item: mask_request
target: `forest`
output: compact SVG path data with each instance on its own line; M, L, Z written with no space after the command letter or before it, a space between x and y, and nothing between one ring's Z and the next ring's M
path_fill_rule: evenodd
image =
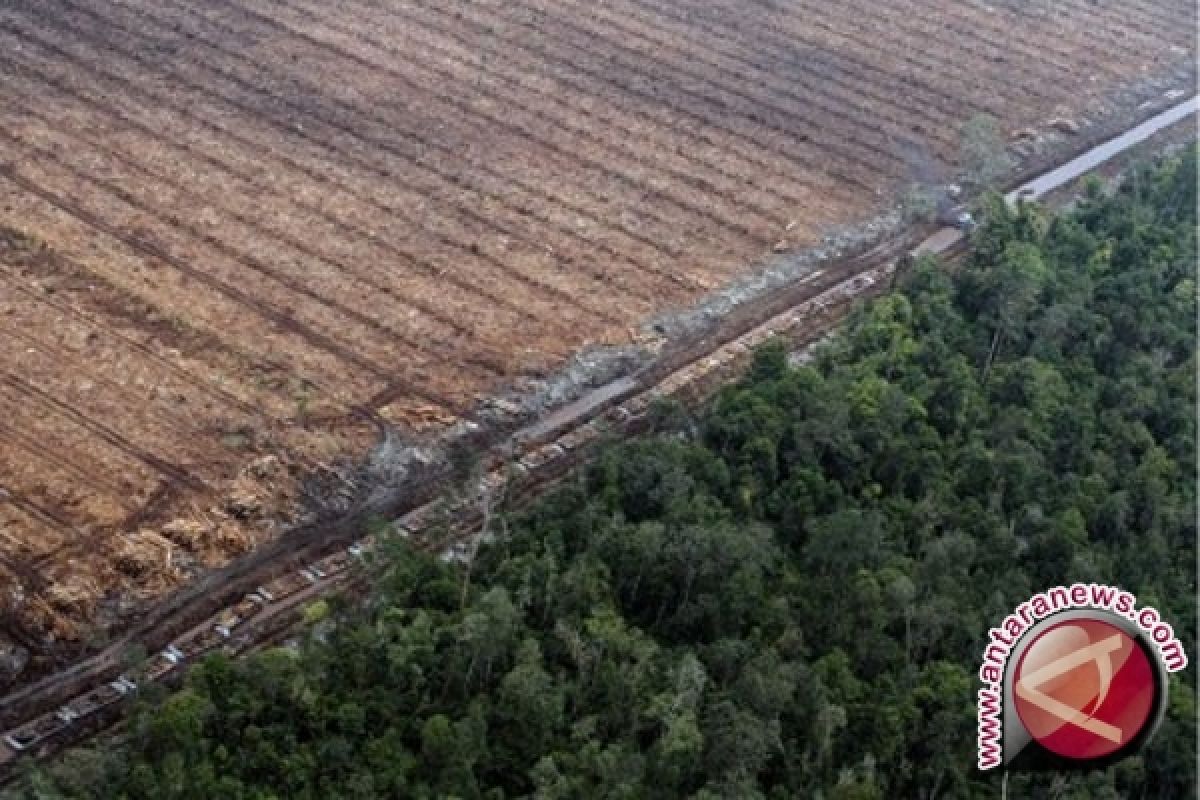
M311 624L296 641L240 661L214 656L194 668L178 693L148 696L116 735L24 771L5 796L13 798L488 798L810 798L859 800L999 797L999 776L974 770L976 673L988 628L1035 591L1075 580L1117 584L1162 610L1193 659L1196 651L1196 150L1135 169L1113 192L1092 181L1071 209L1055 215L1032 204L1013 211L993 196L962 266L919 262L890 293L858 308L837 335L800 364L779 343L762 348L747 375L700 410L660 405L650 434L615 443L533 506L499 514L494 538L467 572L392 541L375 560L369 596L340 598L310 609ZM1168 717L1143 753L1100 772L1011 777L1010 797L1177 798L1191 796L1196 786L1196 700L1191 670L1171 678Z

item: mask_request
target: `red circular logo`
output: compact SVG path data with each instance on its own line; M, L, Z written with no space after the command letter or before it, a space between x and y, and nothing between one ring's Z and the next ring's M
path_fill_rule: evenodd
M1033 739L1053 753L1074 760L1090 760L1110 755L1133 740L1150 721L1158 690L1152 665L1143 647L1126 632L1105 621L1094 619L1072 619L1050 627L1038 635L1023 653L1013 675L1013 698L1020 720Z

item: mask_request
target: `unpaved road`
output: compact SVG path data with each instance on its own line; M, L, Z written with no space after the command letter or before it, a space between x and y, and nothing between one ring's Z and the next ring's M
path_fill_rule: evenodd
M1160 131L1196 113L1200 104L1200 96L1193 96L1163 111L1133 128L1091 149L1059 167L1017 187L1005 196L1007 202L1014 204L1018 198L1036 199L1087 174L1112 159L1153 136Z
M17 719L29 719L112 678L120 664L122 651L130 646L132 637L126 637L108 648L104 653L0 700L0 713L7 712L9 724L18 721L10 715L18 707L28 714ZM1023 185L1033 187L1038 196L1073 181L1091 169L1142 142L1156 132L1197 112L1197 98L1192 96L1122 134ZM555 416L552 425L535 426L526 433L582 426L614 402L626 399L637 390L641 397L654 391L626 378L596 390L602 402L582 402L569 407L576 417L572 422L563 412ZM712 364L723 359L720 353L745 352L748 346L777 331L796 327L801 312L793 309L767 320L734 342L718 342L691 362ZM281 617L315 596L344 584L338 579L293 595L284 603L269 609L255 623L260 630L266 620ZM877 278L864 281L862 275L848 278L823 292L814 287L813 297L836 296L848 298L881 290ZM942 228L914 248L916 253L937 253L952 249L962 242L961 232ZM179 620L192 619L180 638L187 638L211 623L207 617L200 623L181 606L174 618L174 629L180 630ZM816 314L807 325L806 337L814 337L841 317ZM686 367L667 376L657 386L683 386L696 367ZM0 764L11 763L16 753L0 743ZM252 583L263 574L243 574L230 581L239 584ZM46 750L56 750L79 737L67 734ZM877 265L863 274L887 275L892 267L881 269ZM157 648L165 642L148 638L143 643ZM562 452L564 468L575 461ZM818 313L826 310L822 300L815 300ZM351 526L348 519L336 527L345 529ZM1015 199L1019 189L1009 193L1008 198ZM569 432L557 441L567 440ZM814 303L810 299L802 307Z
M520 0L470 3L439 0L4 0L0 10L0 225L22 230L45 249L0 246L0 336L21 344L0 350L0 583L12 604L0 619L0 652L10 639L35 651L24 681L82 655L91 635L122 636L153 602L287 531L300 482L316 466L369 453L378 421L419 437L471 420L494 394L553 376L588 345L625 348L648 318L690 308L783 252L798 252L890 207L895 190L956 167L961 124L976 114L1045 132L1052 116L1069 115L1088 137L1169 88L1192 86L1194 0L1066 0L998 3L985 0L760 0ZM275 473L247 468L275 458Z

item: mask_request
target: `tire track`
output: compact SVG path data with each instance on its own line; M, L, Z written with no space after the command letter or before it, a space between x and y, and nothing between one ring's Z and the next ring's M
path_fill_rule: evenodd
M423 86L409 75L386 64L379 64L335 44L322 41L307 33L280 22L278 18L258 13L231 0L213 0L220 4L277 30L282 36L295 38L368 70L381 72L418 92L430 93L440 102L455 109L466 118L477 117L484 118L494 129L507 129L522 138L527 139L569 161L587 165L610 180L629 186L634 192L645 193L652 188L632 181L626 172L611 169L607 164L593 159L578 151L572 152L546 138L539 136L529 128L510 123L508 119L466 105L453 94L431 92L430 87L438 84L431 82ZM660 194L663 198L684 212L741 236L753 236L749 229L733 220L713 214L710 210L681 199ZM617 224L614 229L654 250L664 249L663 243ZM392 109L403 115L404 109L385 99L378 107ZM655 210L647 209L648 215L657 217ZM425 69L420 64L412 63L412 68ZM674 257L679 257L680 253L667 251ZM503 175L503 179L512 180L512 176ZM667 220L659 219L660 223L669 224ZM217 24L205 15L210 24ZM604 221L593 214L597 221Z
M595 46L595 36L561 19L552 20L557 25L577 31L572 39L558 43L533 24L515 18L512 25L526 30L541 46L496 33L496 37L510 46L535 52L542 63L554 64L559 68L586 74L600 84L611 84L651 105L665 105L705 126L716 127L794 162L824 164L824 173L855 188L873 193L877 187L869 180L870 170L851 172L846 165L862 162L862 154L845 148L835 142L821 140L824 131L809 120L789 114L792 119L808 131L803 140L787 127L765 115L756 100L740 90L724 90L709 77L671 66L655 58L643 58L619 44L609 42L610 48L601 53ZM647 63L657 64L662 73L677 78L667 92L656 86L650 91L639 89L636 82L648 80ZM821 161L817 152L833 151L844 158L840 162ZM692 84L706 84L719 91L713 95L688 88ZM445 18L450 14L441 8L424 7L425 12ZM471 21L477 31L487 31L487 23L472 16ZM886 152L877 146L865 145L864 149L888 159ZM581 57L585 52L591 64L605 64L603 69L587 67ZM448 35L448 26L434 28L441 35ZM463 14L453 19L458 25L468 18ZM797 146L802 144L814 154L806 155ZM781 142L764 138L764 133L780 138ZM729 126L742 121L741 131ZM408 16L419 24L430 24ZM621 51L628 55L616 57Z
M384 153L390 158L406 161L435 176L435 184L426 190L436 192L461 183L459 178L439 172L423 162L413 162L409 156L386 141L367 137L353 126L322 116L315 116L293 101L267 94L263 89L206 64L190 62L194 69L210 72L258 99L253 102L233 100L215 91L208 85L189 80L175 68L160 65L159 69L167 69L178 82L203 95L212 96L254 118L264 120L281 132L313 142L337 155L344 161L361 164L381 177L390 178L390 172L368 159L353 154L353 150L341 147L324 138L317 137L275 111L266 116L270 106L287 107L307 118L310 124L316 122L368 146L372 153ZM564 236L582 241L585 250L595 250L619 262L629 263L639 272L657 273L677 285L695 291L705 288L688 278L638 262L602 242L587 239L567 225L531 208L513 209L517 216L529 217L555 228ZM89 29L75 28L73 34L102 50L110 50L141 64L150 71L154 71L138 53L117 47L110 39L99 39L96 26ZM564 304L579 305L579 299L523 273L512 271L513 279L554 297ZM508 207L505 197L494 190L474 186L475 191L503 207ZM79 8L69 2L60 2L76 9L76 13L91 17L102 26L108 23L107 19L86 8ZM108 24L108 31L118 30L125 37L136 40L138 35L123 26ZM493 226L494 220L478 218L484 228ZM431 146L437 144L416 140L418 147ZM506 186L513 183L509 178L503 177ZM606 287L597 287L597 292L604 292Z
M211 382L193 374L175 364L144 344L137 341L69 304L56 302L18 283L19 277L6 269L5 263L0 259L0 276L8 278L12 289L27 296L32 302L52 308L60 313L70 316L119 343L123 347L140 355L221 403L252 417L264 418L276 423L289 421L282 417L272 414L260 406L249 403L222 389ZM282 364L267 364L272 369L283 370ZM97 283L104 280L96 276Z
M495 85L502 81L506 88L502 101L507 107L516 108L571 137L587 140L600 149L609 151L632 163L635 168L617 171L634 190L643 193L652 190L642 182L630 180L629 175L645 169L663 170L675 180L728 204L730 195L738 190L728 185L719 186L700 173L711 172L730 182L774 198L776 207L786 196L792 203L801 199L794 195L785 195L787 185L762 187L746 176L733 174L710 162L693 160L681 168L665 163L668 152L661 153L657 162L650 162L620 137L640 137L614 121L597 121L594 127L571 125L564 119L541 108L557 106L593 119L591 113L568 104L570 96L551 94L527 83L519 83L514 76L493 69L496 62L506 60L504 53L487 53L489 96L499 96ZM384 59L362 57L375 69L396 73L390 64L403 63L406 75L415 70L430 73L451 85L462 80L444 69L438 69L437 61L417 59L411 49L403 51L357 27L339 25L332 19L322 18L305 4L276 0L276 6L284 6L324 29L368 45L387 55ZM406 48L415 45L456 63L466 73L478 67L432 41L405 39ZM786 225L776 210L747 197L744 202L733 206L752 208L759 216L777 224ZM309 34L328 50L337 45ZM609 129L618 129L616 141L602 135ZM602 159L589 162L602 168L612 162ZM687 203L686 210L693 214L698 213L694 204ZM471 114L479 113L467 105L458 103ZM531 104L524 101L532 95L538 99ZM671 203L685 202L670 196ZM728 225L729 216L724 216L722 225ZM669 222L660 219L659 224L669 227Z
M82 206L65 200L12 168L0 168L0 176L6 177L90 225L118 238L134 249L168 262L172 266L234 300L242 298L262 316L264 311L284 328L300 333L313 344L351 364L368 371L377 377L386 379L395 372L360 356L335 340L296 319L290 311L277 311L265 301L257 300L244 291L173 256L162 246L149 242L140 236L125 233L115 225L103 223L95 213L85 211ZM177 227L187 230L200 241L251 271L263 274L296 294L311 300L319 307L324 305L320 295L285 275L271 275L276 271L254 256L239 253L212 236L196 232L181 223ZM143 215L167 222L162 216L121 188L61 163L58 154L32 147L45 163L54 164L78 181L96 186ZM460 403L427 389L413 390L412 395L452 410L461 409ZM0 142L7 140L16 146L32 149L0 126ZM342 311L343 315L359 323L358 312ZM422 361L414 366L422 368L430 366L430 362Z
M106 376L88 368L81 356L68 354L59 347L14 329L10 326L0 326L0 333L26 343L26 356L31 351L39 352L53 362L71 368L69 375L73 377L85 377L91 379L94 383L109 388L106 399L112 397L119 403L122 397L130 421L146 422L153 418L161 433L171 433L182 442L191 442L196 432L186 427L185 420L176 415L171 415L157 403L148 402L145 397L136 395L128 386L119 383ZM13 366L19 366L14 358L8 362ZM22 369L23 374L30 375L30 369ZM184 417L192 417L190 410Z
M236 74L206 63L188 61L193 67L218 75L222 80L248 94L258 95L258 106L254 109L224 98L228 102L260 116L275 108L287 108L312 122L317 122L367 146L375 153L383 153L433 173L440 182L459 183L463 179L442 173L425 163L428 159L416 159L384 138L367 134L365 130L385 130L411 142L415 149L440 151L449 159L457 161L460 154L433 139L425 138L418 132L397 130L394 122L370 115L340 100L334 101L339 113L371 122L366 125L343 122L324 114L317 113L281 93L270 94ZM586 239L576 231L531 208L516 209L518 214L531 217L585 243L586 248L599 251L619 262L628 263L639 273L648 272L660 275L681 286L691 285L687 279L621 252L602 241ZM515 187L551 207L564 207L605 229L605 222L588 210L549 194L538 187L509 175L495 173L478 163L472 164L467 176L488 175L500 185ZM227 51L204 37L193 34L191 38L231 60L244 63L251 74L262 74L263 66L239 54ZM544 291L553 293L560 301L578 304L578 299L522 274L523 281L536 283ZM136 35L127 28L86 9L80 11L129 36ZM497 203L506 204L505 196L478 184L474 189ZM640 244L652 251L669 255L662 243L646 240ZM289 125L283 118L266 117L286 131ZM158 20L144 16L138 18L159 27L165 27ZM309 139L308 129L297 130L291 122L292 132ZM344 149L325 143L335 152L344 153ZM76 6L71 0L60 0L61 4ZM200 86L201 92L212 93L208 86ZM641 235L629 234L629 238L637 240Z
M34 440L21 430L8 424L4 419L0 417L0 433L4 439L24 451L35 460L39 460L50 463L62 471L74 475L82 486L101 491L113 498L118 505L127 510L131 508L126 499L127 488L119 486L106 474L88 470L80 465L64 457L59 453L46 447L46 443Z
M270 230L239 213L222 209L219 213L224 214L250 230L273 238L307 257L350 275L398 303L406 304L449 328L456 335L474 339L473 331L445 314L413 300L401 300L395 291L375 284L365 278L362 273L336 258L322 254L291 236ZM194 207L215 206L211 198L199 195L183 186L178 180L169 178L121 153L92 141L81 140L86 152L99 152L127 166L130 171L144 175L169 187L180 195L190 198ZM348 317L352 318L390 338L394 338L417 350L425 349L431 342L424 339L418 340L367 315L330 300L325 303ZM468 365L483 369L495 376L504 374L504 367L485 354L469 351L451 351L438 340L433 341L434 349L444 358L459 358ZM58 130L55 123L39 112L26 107L23 111L25 118L39 120L50 130ZM175 225L199 237L204 236L188 225ZM241 253L232 245L227 245L231 251ZM56 132L56 136L70 135ZM59 163L64 163L60 156Z
M22 494L0 483L0 501L12 505L27 515L35 518L56 531L66 539L75 537L77 535L72 524L49 509L45 509ZM44 584L44 580L35 573L31 573L35 584Z
M142 93L139 88L110 73L100 71L93 66L83 66L91 75L104 74L110 82L119 83L122 94L152 98L153 105L168 108L199 127L236 143L247 150L257 151L263 160L278 161L288 169L301 174L323 187L335 186L355 198L356 189L249 140L232 131L197 117L187 109L170 103L161 96ZM455 274L426 261L390 242L381 239L316 206L298 201L294 197L289 199L309 211L319 215L354 238L366 238L431 276L469 294L480 296L495 305L524 315L528 312L496 293L461 279ZM111 113L123 122L161 141L161 135L125 114L102 108L98 102L45 73L29 70L24 65L4 58L4 51L0 48L0 61L14 71L25 70L39 81L106 113ZM473 249L434 230L426 228L423 232L428 233L442 246L456 250L468 259L478 258L511 278L512 268L488 253ZM421 225L394 206L384 205L373 198L360 198L360 202L391 218L403 219L416 230ZM239 174L237 170L206 153L201 153L192 146L166 141L167 146L180 148L236 178ZM37 45L66 61L75 61L75 56L38 40ZM515 239L519 239L519 233L498 224L498 230ZM0 22L0 30L14 30ZM33 37L25 37L26 48ZM547 324L547 320L534 320L539 324Z
M117 484L114 496L96 495L97 499L116 501L137 495L138 487L163 477L160 472L128 452L110 443L97 442L77 420L63 417L56 409L33 401L29 396L0 382L0 413L6 420L6 425L19 431L26 440L42 443L40 453L49 454L89 474L102 472L108 482ZM48 491L48 487L32 479L16 489L23 491L40 488ZM74 482L54 487L57 493L74 488ZM19 464L9 464L14 481L19 475ZM91 485L93 478L88 478L84 483Z
M310 346L319 349L360 370L379 379L386 378L386 371L374 364L359 357L324 335L295 320L271 306L195 268L158 246L111 226L73 202L46 190L24 177L10 165L0 165L0 179L6 180L87 225L121 242L134 251L166 263L183 273L243 306L282 329L293 333L308 342Z
M714 140L705 128L685 127L669 120L663 120L646 111L619 104L624 98L618 94L609 99L625 115L648 121L652 125L692 138L710 150L734 153L738 159L763 171L772 179L776 178L794 180L794 170L791 166L799 162L790 158L778 164L772 164L763 160L763 153L756 148L750 150ZM471 52L478 46L450 29L432 28L437 35L422 37L422 45L448 59L459 60L456 52L438 45L438 38L453 41L462 52ZM541 74L538 78L549 80L562 87L564 95L598 96L597 87L577 79L570 71L559 70L555 75ZM533 73L532 66L545 61L520 61L516 51L502 49L489 54L489 59L509 64L511 69L518 73ZM821 192L836 194L848 198L856 196L831 178L819 184L806 183ZM392 6L385 9L374 7L363 12L400 17L405 20L407 29L420 22L414 17L401 15ZM813 174L804 176L804 181L812 181L825 176L814 168ZM818 162L809 159L804 165L812 169Z
M749 85L771 88L765 96L783 103L772 107L794 115L794 108L819 109L828 117L854 120L854 129L866 127L859 120L885 121L893 127L893 131L880 131L903 147L913 147L916 143L908 138L908 127L892 113L885 113L885 109L901 108L892 97L874 92L870 84L860 80L850 85L825 69L813 80L805 81L808 71L798 71L794 61L787 70L773 70L714 46L716 42L730 42L728 38L715 36L709 41L697 41L689 32L673 31L671 35L654 36L661 26L651 25L630 26L624 23L622 17L603 10L603 5L588 3L578 16L590 20L587 29L597 31L597 37L603 40L616 39L625 42L639 42L637 52L676 53L675 59L706 65L705 73L739 78L732 84L722 81L726 88ZM730 60L752 71L754 79L730 65ZM870 98L873 102L870 107L858 102L858 98ZM544 0L526 0L544 5ZM723 57L719 60L713 57L717 52ZM786 74L791 80L778 77Z
M0 383L53 409L61 416L73 421L106 442L166 477L195 491L205 491L210 488L200 479L192 475L184 468L159 457L133 443L127 438L106 425L89 417L32 384L6 370L0 370Z
M703 24L703 19L691 19L688 24L666 25L664 17L652 22L644 15L635 15L627 5L620 14L609 10L611 3L599 4L587 3L583 7L590 11L590 18L605 25L623 38L645 40L649 46L671 49L727 72L735 72L729 66L722 66L704 54L720 55L721 60L738 64L752 71L762 85L772 85L772 90L800 105L808 104L809 100L791 88L797 85L816 95L830 98L839 107L855 107L867 120L876 117L885 119L900 130L909 130L909 124L895 114L883 115L878 111L853 102L854 98L863 97L872 100L874 109L881 106L899 110L901 114L912 109L901 102L895 85L877 77L869 82L856 75L844 80L829 70L829 63L823 63L824 70L811 81L802 82L807 73L797 68L808 65L799 61L794 50L791 58L767 56L769 67L741 53L734 40ZM923 109L950 115L946 107L937 101L931 102L928 93L921 101ZM823 58L841 61L842 53L828 51L820 53ZM887 94L873 90L882 83L893 86L893 91ZM825 84L839 87L836 95L821 89ZM755 55L766 55L768 48L753 50ZM792 40L793 49L808 42ZM785 81L775 76L787 75L797 80ZM626 19L637 19L641 24L625 23ZM693 49L686 49L678 43L688 42ZM946 143L949 137L933 137ZM906 91L913 88L900 83ZM717 47L728 43L731 47Z

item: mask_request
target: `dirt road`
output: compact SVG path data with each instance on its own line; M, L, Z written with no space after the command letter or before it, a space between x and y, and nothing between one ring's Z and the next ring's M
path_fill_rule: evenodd
M730 375L757 344L774 335L788 336L793 342L813 341L837 322L850 304L864 296L883 291L895 267L895 249L881 248L854 261L816 272L788 309L762 321L749 321L692 354L676 369L623 378L599 389L521 432L527 454L514 464L525 477L524 494L553 480L578 460L605 423L607 430L636 429L636 420L656 395L700 395ZM208 650L225 644L212 636L212 628L225 612L212 613L274 575L294 575L306 564L325 563L323 577L268 603L237 637L239 651L253 645L255 635L274 635L279 623L312 599L343 586L351 575L344 559L336 558L341 571L332 570L329 558L315 563L310 559L331 545L343 546L355 538L365 518L389 510L386 503L373 504L334 522L314 527L308 542L279 542L179 597L99 654L0 700L0 721L9 735L28 729L31 723L48 719L56 729L37 749L45 755L96 729L97 721L86 727L57 719L55 710L118 676L128 650L136 644L152 652L172 641L184 646L206 637ZM1197 110L1197 97L1192 97L1027 183L1040 195L1067 183ZM947 252L964 243L961 231L941 228L911 250L917 254ZM408 510L409 533L420 533L432 512L392 507L393 514ZM447 558L463 554L443 537L425 540L426 547L446 548ZM0 742L0 764L11 762L17 754L13 748ZM504 465L494 459L492 476L500 475ZM120 700L113 700L112 718L119 714ZM470 508L458 509L469 518ZM193 659L206 650L193 650ZM1018 189L1007 196L1016 199Z
M1037 199L1075 180L1153 136L1160 131L1196 113L1200 104L1200 97L1193 96L1151 117L1135 127L1091 149L1059 167L1043 174L1005 194L1006 202L1013 204L1020 198Z

